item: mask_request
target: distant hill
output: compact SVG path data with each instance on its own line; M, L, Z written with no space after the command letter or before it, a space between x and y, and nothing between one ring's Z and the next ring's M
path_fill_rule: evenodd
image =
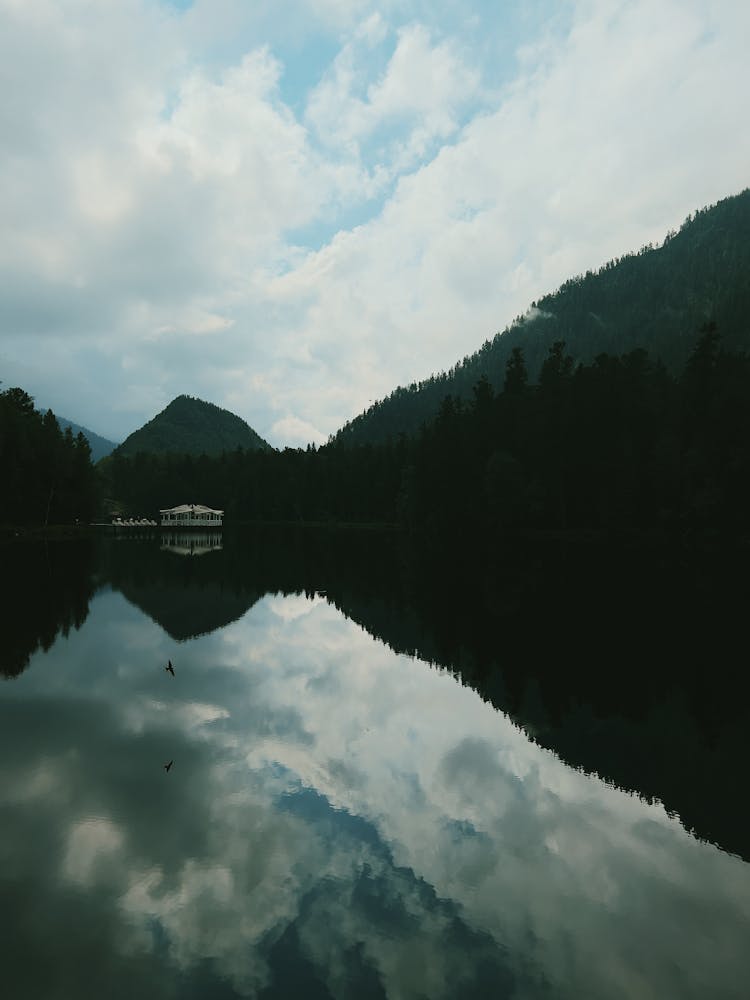
M435 416L445 395L471 399L473 387L484 374L495 388L503 387L506 363L514 347L522 348L530 378L535 381L552 344L562 339L575 362L590 362L600 353L623 354L635 348L644 348L673 372L681 371L704 323L714 322L725 346L734 350L750 350L750 189L689 216L678 232L669 233L660 247L648 246L604 265L597 271L567 280L557 291L532 304L528 313L450 370L406 387L400 387L343 427L333 438L344 445L384 441L401 433L412 434Z
M95 463L102 458L108 455L117 447L117 443L109 440L97 434L86 427L78 424L64 417L56 416L58 424L63 432L70 426L74 438L80 431L88 441L91 449L92 461Z
M115 449L114 454L121 456L132 456L139 452L156 453L176 453L198 455L203 454L214 455L240 448L247 450L266 450L271 448L244 420L234 414L213 404L185 395L180 395L150 421L127 437L125 441Z

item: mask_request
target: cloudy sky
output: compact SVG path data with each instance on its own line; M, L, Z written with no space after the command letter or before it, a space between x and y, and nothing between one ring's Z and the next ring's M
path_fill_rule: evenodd
M227 406L276 446L322 442L348 419L395 387L449 367L570 276L665 235L691 212L750 184L750 133L748 128L750 4L741 0L273 0L0 0L0 380L22 386L46 407L119 441L183 392Z

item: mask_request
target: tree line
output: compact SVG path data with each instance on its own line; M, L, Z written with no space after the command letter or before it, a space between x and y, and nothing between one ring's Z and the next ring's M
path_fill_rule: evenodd
M0 525L34 525L90 523L98 508L98 478L91 461L91 452L87 439L80 431L75 437L69 427L63 433L52 410L42 413L35 409L33 398L20 388L14 387L0 393L0 468L2 472L3 487L0 491Z
M515 347L507 363L501 392L484 377L475 384L470 401L446 395L436 418L412 438L402 434L381 444L350 445L336 438L323 447L262 452L237 449L217 457L139 453L132 457L114 455L106 463L107 489L126 504L130 513L148 514L182 502L200 502L225 510L228 520L388 523L413 531L503 534L520 530L710 530L715 527L743 530L750 492L750 361L744 353L724 349L714 326L704 328L681 374L674 375L640 348L619 356L601 354L589 364L575 364L560 340L554 343L541 367L538 383L530 382L522 349Z
M693 344L693 333L710 317L716 322L725 344L733 350L750 349L750 329L747 318L750 313L750 189L689 216L678 232L669 232L661 246L649 245L564 282L556 292L543 296L507 328L449 369L406 387L401 386L343 426L336 436L352 444L385 441L389 435L417 433L422 423L433 421L446 394L470 403L474 386L484 374L496 392L502 391L505 366L514 348L522 348L531 380L536 381L553 342L564 341L575 362L591 363L600 353L625 353L646 345L672 374L682 371Z

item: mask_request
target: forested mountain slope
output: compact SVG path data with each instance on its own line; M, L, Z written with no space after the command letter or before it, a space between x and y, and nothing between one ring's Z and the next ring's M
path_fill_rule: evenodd
M156 454L174 453L194 455L215 455L240 448L246 450L267 450L271 447L240 417L211 403L185 395L180 395L150 421L133 433L115 449L114 454L121 457L132 456L140 452Z
M608 263L598 270L569 280L557 291L532 304L529 312L449 371L396 390L343 427L334 438L344 444L379 443L402 433L411 434L435 416L446 395L470 400L473 388L483 375L495 389L502 388L506 364L514 348L522 348L530 378L535 382L552 344L562 340L574 363L590 362L601 353L620 355L641 347L663 362L671 373L682 370L702 325L714 322L727 350L750 350L750 188L688 218L678 232L668 234L660 247L649 246Z
M81 432L88 442L91 450L91 456L93 463L109 454L117 447L117 443L105 438L86 427L78 424L65 417L57 416L57 421L63 433L69 427L75 438Z
M190 496L225 511L227 520L388 523L437 537L466 537L469 545L486 535L515 536L522 532L627 532L674 538L701 536L747 537L750 494L750 354L726 351L717 332L709 326L697 340L681 374L672 375L639 348L619 357L601 353L593 363L575 366L558 341L542 365L538 386L529 386L519 349L509 361L502 392L495 392L486 380L479 380L468 404L445 398L436 419L413 437L382 444L347 445L336 441L321 448L231 452L218 456L163 455L111 456L107 495L117 497L129 512L150 514Z

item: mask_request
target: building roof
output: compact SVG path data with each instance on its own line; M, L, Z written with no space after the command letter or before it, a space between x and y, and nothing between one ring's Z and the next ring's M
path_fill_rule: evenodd
M172 508L164 509L160 509L160 514L192 513L193 514L210 513L223 515L224 511L208 507L204 505L196 504L189 505L183 504Z

